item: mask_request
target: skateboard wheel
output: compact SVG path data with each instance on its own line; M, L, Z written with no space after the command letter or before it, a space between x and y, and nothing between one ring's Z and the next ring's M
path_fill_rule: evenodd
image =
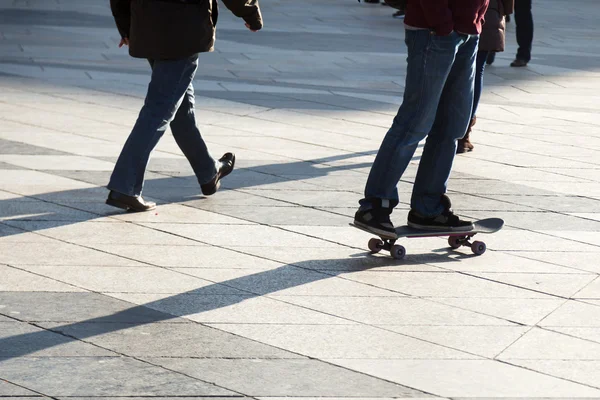
M382 240L375 238L373 238L369 240L368 245L369 250L374 254L380 252L384 244Z
M485 253L486 249L486 245L484 242L478 241L476 241L472 243L471 248L472 252L476 255L481 255Z
M450 236L448 239L448 243L451 248L453 249L457 249L461 247L461 243L460 242L462 238L458 236Z
M406 250L404 246L400 245L393 245L390 250L391 255L394 259L403 260L406 254Z

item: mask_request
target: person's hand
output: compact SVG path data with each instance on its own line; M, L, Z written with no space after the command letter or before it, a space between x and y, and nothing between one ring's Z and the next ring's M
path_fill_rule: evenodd
M257 30L251 28L251 26L247 23L245 23L245 25L249 30L253 32L257 32Z
M120 42L118 47L120 48L124 46L125 44L125 46L129 46L129 39L127 38L122 38Z

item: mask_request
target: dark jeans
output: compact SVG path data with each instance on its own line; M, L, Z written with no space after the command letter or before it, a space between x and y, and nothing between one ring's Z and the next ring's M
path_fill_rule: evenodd
M193 79L198 66L198 54L189 58L178 60L149 60L152 70L152 75L145 101L134 127L123 148L110 179L108 189L130 196L138 196L142 193L145 171L152 151L169 126L178 145L190 163L200 185L209 182L217 173L216 162L210 154L197 126L195 116Z
M369 209L388 202L391 207L398 204L397 184L412 158L421 140L427 137L413 188L411 207L424 216L437 216L445 209L440 200L446 189L456 151L457 139L464 136L471 116L473 101L475 57L479 37L461 34L454 32L447 36L437 36L426 30L406 30L406 40L408 51L408 60L406 82L403 101L395 118L381 145L369 175L365 190L365 198L360 201L361 209Z
M478 51L476 61L475 77L474 88L474 97L471 118L475 117L482 92L483 86L484 73L486 65L486 61L490 52L486 51Z
M514 14L515 18L517 42L519 47L515 58L529 62L531 58L531 53L534 30L534 25L532 13L532 0L515 0Z

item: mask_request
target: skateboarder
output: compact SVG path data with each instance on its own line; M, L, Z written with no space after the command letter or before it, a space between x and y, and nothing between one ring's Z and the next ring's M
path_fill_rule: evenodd
M354 224L385 237L395 238L396 234L390 218L393 208L399 203L397 184L407 167L420 141L427 137L413 189L408 225L415 228L437 230L472 230L472 223L461 219L452 212L449 199L445 194L448 180L456 152L457 140L465 134L471 116L476 52L484 15L488 6L488 0L409 0L406 9L406 42L408 49L408 61L406 83L403 102L380 147L366 184L365 195L355 216Z
M192 82L198 66L198 53L213 51L218 10L216 0L111 0L110 4L117 26L122 38L119 46L128 45L130 56L148 59L152 70L152 75L145 101L134 127L120 154L108 185L110 191L106 204L133 211L146 211L155 208L155 203L144 201L141 196L145 171L151 152L169 126L178 145L192 166L204 195L212 195L218 190L221 179L233 171L235 160L234 154L226 153L217 161L210 154L197 126L194 111L194 90ZM224 4L237 16L244 19L247 28L254 32L260 30L263 25L258 0L223 0Z

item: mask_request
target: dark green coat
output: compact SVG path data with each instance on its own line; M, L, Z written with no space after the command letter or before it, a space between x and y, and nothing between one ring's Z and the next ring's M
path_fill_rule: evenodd
M129 39L129 54L134 57L152 59L179 59L191 56L196 53L213 51L215 41L215 33L218 15L218 7L217 0L110 0L111 8L118 29L122 37ZM223 0L224 4L238 17L242 18L255 30L261 29L263 24L258 0Z

